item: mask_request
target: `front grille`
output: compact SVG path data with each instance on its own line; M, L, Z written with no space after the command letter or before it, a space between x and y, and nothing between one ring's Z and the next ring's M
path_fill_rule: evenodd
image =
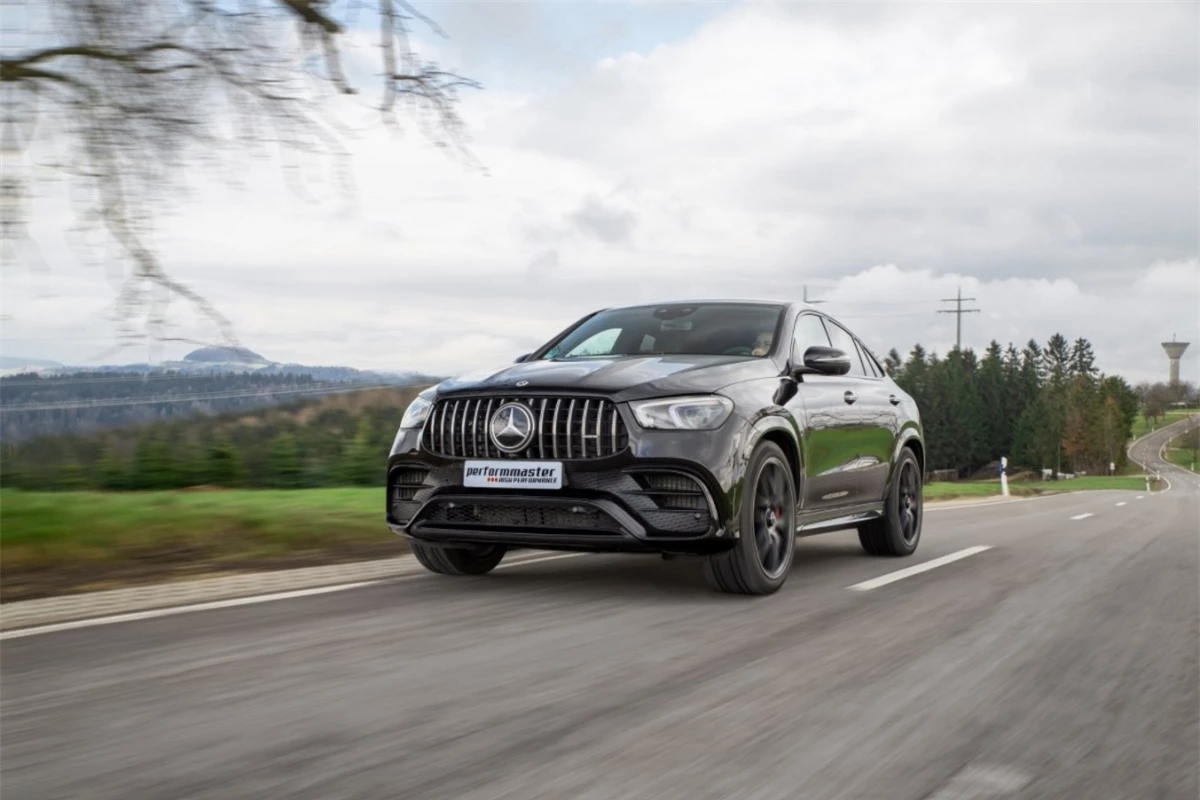
M439 401L427 420L422 436L422 446L429 452L448 457L577 460L604 458L620 453L629 446L628 430L614 403L600 398L567 397L498 396L478 398L448 399ZM489 437L489 422L494 411L507 402L518 402L531 408L535 422L535 434L529 446L519 452L507 454L496 448Z
M491 500L483 502L435 502L421 517L420 522L435 525L441 524L458 528L502 528L533 532L540 530L566 530L602 533L620 533L620 525L608 515L593 506L582 504L556 504L552 505L512 503Z

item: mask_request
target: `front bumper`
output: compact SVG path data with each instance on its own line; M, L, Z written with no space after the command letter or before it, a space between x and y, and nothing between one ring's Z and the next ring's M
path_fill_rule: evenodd
M393 532L413 539L449 544L498 543L543 549L648 552L709 553L731 548L737 532L732 525L736 462L746 427L736 416L715 432L639 432L631 438L629 450L605 459L563 461L563 487L557 490L480 489L463 487L464 460L439 457L421 450L418 431L403 432L396 438L388 464L387 521Z

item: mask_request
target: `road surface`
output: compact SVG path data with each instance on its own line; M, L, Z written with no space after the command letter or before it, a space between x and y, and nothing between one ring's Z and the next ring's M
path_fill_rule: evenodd
M1162 431L1137 446L1134 454L1171 478L1168 493L1095 492L928 511L922 547L911 560L867 558L849 533L805 539L783 592L767 599L710 594L695 563L638 557L520 555L527 560L478 579L420 575L342 592L6 639L0 645L0 790L3 798L176 799L184 798L619 799L843 798L860 800L1031 798L1194 799L1200 794L1199 480L1157 460Z

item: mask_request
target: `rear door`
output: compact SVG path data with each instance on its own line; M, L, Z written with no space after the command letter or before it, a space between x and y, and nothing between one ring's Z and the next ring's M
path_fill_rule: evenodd
M855 467L858 477L860 503L883 498L889 476L891 459L898 435L898 414L894 392L880 367L851 333L841 325L827 318L825 322L834 347L842 350L850 356L852 367L847 377L852 383L851 389L856 397L850 407L854 422L854 443Z
M856 411L846 399L848 393L855 393L857 384L847 376L805 375L797 387L797 395L786 405L803 430L803 465L805 478L799 494L805 511L824 511L855 502L860 493L856 472L855 460L857 456ZM792 364L802 364L805 350L812 346L830 346L830 339L821 316L811 313L802 313L795 323L792 346Z

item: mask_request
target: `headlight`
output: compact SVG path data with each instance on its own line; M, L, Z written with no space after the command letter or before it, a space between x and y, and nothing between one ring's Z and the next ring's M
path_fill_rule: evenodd
M650 429L692 430L712 430L721 426L733 411L733 403L728 398L717 395L685 397L646 401L632 404L632 409L638 422L642 427Z
M404 430L420 428L425 422L428 417L433 406L433 402L429 398L419 395L410 403L403 416L400 425L400 429Z

